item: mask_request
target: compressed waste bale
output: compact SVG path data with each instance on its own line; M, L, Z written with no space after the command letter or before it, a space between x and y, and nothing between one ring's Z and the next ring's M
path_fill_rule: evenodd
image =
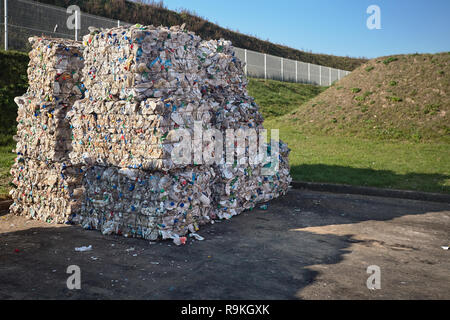
M70 124L66 117L67 112L75 101L83 97L83 86L80 82L83 59L81 52L81 43L69 40L33 37L28 39L32 45L32 49L29 54L30 60L28 68L29 88L23 96L16 97L15 101L18 106L16 148L17 157L11 171L15 187L10 193L14 201L11 207L12 212L32 218L50 222L60 223L67 222L71 214L78 211L81 207L81 199L84 193L82 187L82 172L79 166L73 165L69 160L69 154L72 147L72 136Z
M292 180L289 173L289 162L288 160L289 150L286 144L281 141L279 143L279 169L271 175L263 171L264 166L270 168L271 162L256 164L234 165L222 164L215 167L216 175L216 180L214 184L215 207L213 212L211 213L213 218L228 219L239 214L243 211L255 208L257 204L269 201L287 193L289 185ZM269 150L269 147L264 148Z
M120 234L131 237L139 237L152 240L160 238L176 238L190 232L195 232L200 225L210 221L209 212L211 211L212 199L211 183L214 178L214 171L208 168L194 167L168 172L151 172L135 169L93 166L86 171L83 184L86 191L86 199L83 205L81 212L74 220L81 224L84 228L101 230L105 234Z
M175 26L171 28L135 25L137 26L97 30L83 38L85 47L84 54L85 59L84 82L89 91L86 95L95 100L119 98L125 100L142 100L149 97L167 97L180 96L200 99L202 95L226 91L230 93L241 91L241 87L247 84L240 60L235 57L235 53L230 41L221 40L203 41L193 33L185 31L182 27Z
M273 163L263 163L254 168L248 183L250 187L248 189L254 192L247 192L242 198L243 203L242 206L246 209L251 208L251 203L260 203L272 200L287 193L289 185L292 180L289 173L289 162L288 158L290 150L284 142L279 141L278 169L271 173L262 172L264 168L269 169Z
M236 57L231 41L217 40L202 41L199 46L199 56L205 57L205 61L202 66L205 71L204 77L201 81L203 98L214 101L213 107L216 114L215 121L217 129L262 128L263 119L258 107L253 98L248 95L247 88L248 82L245 76L242 62Z
M210 89L221 87L222 90L229 87L231 88L235 85L240 88L243 83L246 83L246 78L243 69L244 65L235 55L234 49L231 42L223 39L219 40L213 40L203 41L199 44L198 51L199 51L198 55L203 63L202 62L202 67L207 75L204 80L206 84L209 84Z
M83 67L83 61L81 43L69 40L33 37L29 38L32 48L29 54L30 58L28 70L28 77L29 87L24 96L14 98L18 108L18 123L16 139L17 143L16 150L19 156L53 162L67 160L71 149L72 134L69 121L65 119L67 112L72 106L73 102L83 97L81 78L81 71Z
M253 129L258 130L263 129L263 119L258 106L250 96L247 95L243 96L229 96L227 100L223 102L219 99L215 99L213 104L215 112L215 116L213 122L216 128L222 131L228 129L232 129L236 130L241 129ZM213 99L214 95L208 98Z
M72 109L67 115L71 122L73 137L73 151L70 156L73 163L85 163L85 155L89 153L89 158L98 165L138 168L148 170L161 169L168 170L176 167L171 158L173 147L180 141L173 130L185 129L193 136L194 121L200 121L204 124L203 128L210 128L212 115L210 104L205 101L193 101L187 102L176 99L168 99L150 98L139 102L131 102L123 100L113 101L98 101L92 102L88 98L75 102ZM191 163L179 165L182 166L190 165Z
M83 172L80 168L67 166L63 163L54 163L20 157L18 157L12 167L11 172L13 179L12 183L17 186L10 193L14 201L10 208L13 213L48 222L59 223L64 223L70 220L70 216L81 209L84 191L81 185Z
M201 65L203 78L199 81L202 85L202 93L215 96L222 99L225 98L227 99L239 95L246 95L246 89L248 82L245 76L243 63L236 57L234 49L230 41L222 40L216 40L202 41L199 46L199 51L198 55L201 59Z
M30 62L27 70L28 76L29 87L27 91L27 95L41 98L44 100L71 103L81 98L85 88L81 82L81 71L84 65L84 59L82 55L82 50L81 43L72 40L35 37L30 37L29 41L32 46L32 49L29 54Z
M33 97L21 96L14 99L18 106L17 127L17 133L15 139L17 142L16 151L19 156L46 161L56 162L67 161L69 157L69 152L72 148L72 134L68 120L66 118L66 114L69 108L68 103L58 102L48 102L42 101Z
M171 28L135 25L131 27L120 27L93 32L82 39L85 46L84 55L85 59L84 82L89 89L88 96L96 99L112 98L141 100L147 97L159 97L171 95L183 96L192 94L193 87L199 87L196 83L197 73L201 68L199 66L200 58L196 56L198 45L202 39L192 33L183 30L177 26Z

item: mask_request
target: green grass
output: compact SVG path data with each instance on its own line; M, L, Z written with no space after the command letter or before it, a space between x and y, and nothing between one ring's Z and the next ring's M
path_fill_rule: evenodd
M28 85L27 78L27 65L29 60L28 55L23 53L12 51L6 52L0 49L0 114L0 146L9 145L13 143L12 137L15 133L15 129L17 113L17 107L14 101L14 98L23 94L26 90Z
M4 199L7 195L9 193L11 177L9 172L11 165L14 163L15 155L10 151L15 147L11 145L9 146L0 146L0 200Z
M284 115L289 113L300 106L303 103L311 99L327 89L325 87L315 86L315 85L291 83L272 80L249 79L248 91L251 96L255 97L255 101L260 106L260 110L266 120L275 117Z
M286 142L291 150L290 158L291 174L294 180L314 182L324 182L409 190L417 190L431 192L450 193L450 144L440 143L420 143L397 141L372 140L350 137L342 137L304 134L297 129L285 123L281 123L276 119L265 121L265 128L270 129L280 129L280 139Z

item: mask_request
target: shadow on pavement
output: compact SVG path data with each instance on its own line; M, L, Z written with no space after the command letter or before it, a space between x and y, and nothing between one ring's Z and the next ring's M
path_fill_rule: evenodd
M5 216L12 221L1 220L0 233L0 299L195 299L297 299L298 292L315 281L318 273L307 267L314 265L333 265L339 263L355 241L352 235L317 234L300 230L308 227L356 223L371 220L384 221L407 215L412 215L449 210L448 204L404 200L329 194L324 193L291 191L284 197L270 202L268 210L257 210L246 212L235 218L203 227L199 233L207 239L203 241L189 241L186 246L177 247L170 242L149 243L148 241L114 236L105 236L95 231L86 231L76 226L54 226L32 221L28 223L34 227L18 231L7 231L5 224L27 221L19 217ZM70 290L66 289L67 267L74 264L81 268L82 290ZM75 252L74 247L93 245L93 251Z

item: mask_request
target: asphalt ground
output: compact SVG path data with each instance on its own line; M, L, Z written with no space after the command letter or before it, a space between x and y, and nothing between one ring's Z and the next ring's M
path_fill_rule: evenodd
M445 203L299 190L291 190L287 195L269 203L267 211L260 209L246 212L228 221L223 221L202 227L198 233L206 239L201 242L190 238L185 246L176 246L170 241L152 242L115 236L105 236L97 231L87 231L78 226L54 225L15 216L4 210L0 217L0 299L254 299L258 300L271 299L450 299L450 251L442 249L450 243L450 203ZM66 272L69 265L78 265L81 271L81 290L68 290L66 283L70 275ZM366 272L369 266L379 266L380 289L368 289L367 280L371 274ZM92 245L92 251L76 252L75 247Z

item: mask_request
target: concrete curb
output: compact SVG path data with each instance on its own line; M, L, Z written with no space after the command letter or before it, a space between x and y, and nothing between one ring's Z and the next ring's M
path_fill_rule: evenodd
M373 196L395 198L410 199L415 200L437 202L450 203L450 194L432 193L416 191L377 188L371 187L362 187L349 185L325 183L302 182L298 181L292 181L291 186L295 189L304 189L314 191L330 192L335 193L355 194Z

